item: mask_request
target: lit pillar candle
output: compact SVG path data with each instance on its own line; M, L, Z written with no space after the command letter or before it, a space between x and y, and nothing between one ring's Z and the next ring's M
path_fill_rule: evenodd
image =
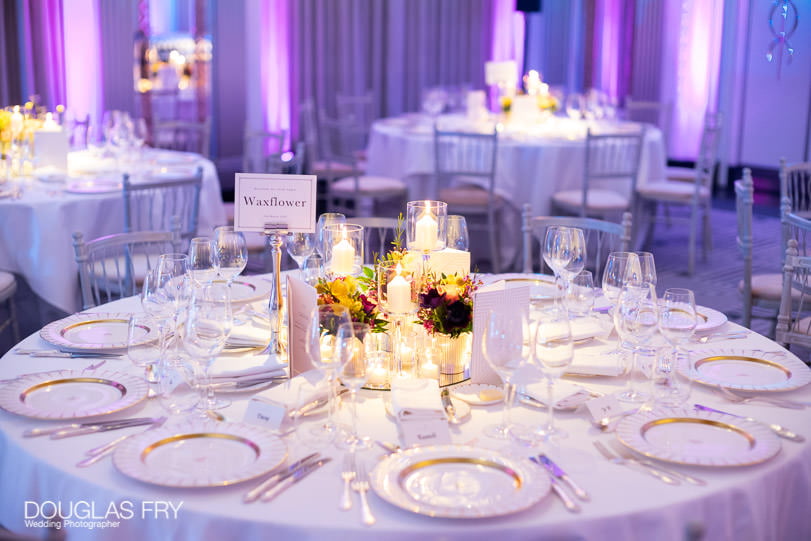
M417 222L415 226L415 247L419 250L431 250L436 247L438 234L438 223L432 213L426 211Z
M402 270L399 264L396 268L396 276L387 284L387 297L388 307L390 312L400 314L409 312L411 309L411 287L407 280L401 274Z
M339 275L348 275L352 274L354 267L355 249L346 238L344 238L334 246L332 251L331 268L333 273Z
M21 133L23 129L23 125L24 119L19 106L14 106L10 121L11 132L13 137L17 138Z
M421 366L420 370L420 374L422 378L431 379L439 379L439 367L431 361L429 360Z
M374 366L368 371L367 378L367 382L366 382L368 386L383 386L388 383L388 371L384 367L380 366Z
M59 131L60 129L59 125L55 121L51 112L48 112L42 126L41 130L48 131Z

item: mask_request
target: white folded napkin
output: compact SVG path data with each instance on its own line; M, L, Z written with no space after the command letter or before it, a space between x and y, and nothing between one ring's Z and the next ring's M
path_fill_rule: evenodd
M556 409L569 409L574 408L583 403L591 398L589 391L582 387L573 383L562 380L557 380L553 387L553 407ZM547 403L548 390L546 381L542 381L526 385L524 389L525 394L545 404Z
M268 327L261 327L248 324L242 325L234 326L226 342L228 346L243 347L255 347L266 346L270 340L270 331Z
M301 374L280 385L275 386L255 395L255 398L260 398L275 403L284 405L288 411L293 410L326 396L329 388L324 384L323 373L317 370L313 370Z
M616 354L609 354L617 347L613 344L601 344L597 346L581 347L576 348L572 363L564 372L568 374L588 376L607 376L612 377L621 375L623 372L623 368Z
M611 325L610 318L601 314L595 314L591 316L573 319L570 323L572 338L573 341L583 340L607 335L611 329Z
M392 412L398 421L446 419L447 416L442 404L439 386L437 380L427 379L416 380L410 379L400 383L395 380L392 384L391 398L392 404Z
M267 355L251 355L247 356L225 356L217 358L212 364L209 370L212 379L216 381L226 381L244 379L250 379L268 376L283 375L285 372L285 365L276 362Z

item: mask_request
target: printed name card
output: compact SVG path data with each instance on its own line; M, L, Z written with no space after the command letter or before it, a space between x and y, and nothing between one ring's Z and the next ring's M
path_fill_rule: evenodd
M60 129L58 130L38 130L34 132L34 155L37 168L55 168L63 173L67 171L67 158L69 147L68 134Z
M317 305L317 293L313 287L299 279L287 276L287 293L289 348L290 358L289 362L291 377L295 376L313 369L314 365L307 352L306 347L307 334L313 310Z
M235 211L234 226L236 231L250 231L263 232L267 224L270 228L293 232L310 233L315 232L316 193L317 177L313 175L298 175L237 173L235 179Z

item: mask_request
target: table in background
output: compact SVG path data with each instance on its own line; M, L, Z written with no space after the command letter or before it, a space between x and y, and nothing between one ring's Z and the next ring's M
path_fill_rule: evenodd
M691 525L704 529L704 539L751 541L805 539L811 538L811 440L801 444L781 440L782 450L769 461L755 466L723 468L676 467L707 480L707 486L667 486L651 476L605 461L590 443L597 438L606 442L615 436L598 432L581 412L558 412L558 422L571 435L558 446L522 450L528 457L543 449L590 493L593 501L584 503L581 514L569 514L553 494L520 513L485 519L438 519L412 514L371 495L370 502L378 523L370 529L361 525L358 502L349 513L337 510L342 484L340 474L343 452L330 447L323 452L334 460L269 503L242 504L241 496L258 481L227 487L194 490L163 488L135 481L117 472L110 458L84 470L75 466L86 450L116 438L122 431L56 440L22 437L23 430L43 423L0 411L0 523L15 531L24 532L24 501L94 502L99 510L114 502L131 501L138 510L142 501L183 502L178 519L123 520L118 528L69 530L69 539L167 539L212 540L241 538L375 540L438 539L468 541L479 539L654 539L664 541L682 541ZM771 422L779 422L811 437L811 410L789 410L766 406L728 404L701 385L696 385L691 400ZM386 392L361 391L360 412L362 433L382 440L397 441L396 425L385 413ZM472 419L450 430L453 442L498 449L505 444L482 436L483 426L501 421L502 406L473 407ZM86 367L89 360L29 358L9 353L0 360L0 378L64 367ZM747 339L693 346L704 349L778 349L777 345L754 332ZM594 378L576 380L597 391L612 392L625 385L622 379ZM231 420L242 420L249 396L231 395L234 404L222 412ZM107 312L121 312L141 309L136 299L125 299L96 309ZM160 415L162 410L155 401L149 401L119 416ZM514 416L518 421L539 423L545 413L519 405ZM140 374L125 358L106 362L105 368ZM288 436L291 459L301 457L306 450L296 436ZM811 400L811 386L779 395L800 400ZM22 342L25 347L50 347L35 334ZM381 453L376 447L362 455L371 468Z
M72 237L73 232L82 232L87 240L123 231L124 225L123 197L120 187L115 188L116 182L120 183L122 172L115 170L114 160L93 158L84 152L69 155L70 179L91 179L109 183L113 188L103 193L68 193L64 191L65 183L47 182L31 178L18 181L22 191L20 198L0 198L0 269L22 275L36 294L50 304L70 314L79 309L79 288ZM147 174L168 178L193 175L198 166L203 168L203 180L200 198L199 229L201 233L209 234L213 227L227 223L217 170L212 162L198 155L168 151L146 150L140 164Z

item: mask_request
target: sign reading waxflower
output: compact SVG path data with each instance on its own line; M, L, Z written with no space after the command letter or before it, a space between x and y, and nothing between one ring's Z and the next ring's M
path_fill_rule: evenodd
M292 232L311 233L315 232L316 176L312 175L261 174L249 173L237 173L235 180L235 215L234 222L235 230L263 232L266 228Z

